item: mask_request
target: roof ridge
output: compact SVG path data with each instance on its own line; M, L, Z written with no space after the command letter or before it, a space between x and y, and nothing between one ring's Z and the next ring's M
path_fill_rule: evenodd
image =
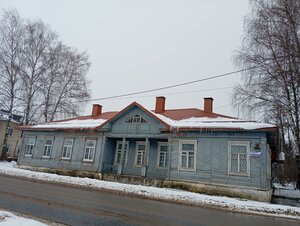
M203 110L196 108L177 108L175 109L165 109L165 111L170 111L183 110L198 110L203 111ZM154 111L156 110L152 110L150 111Z

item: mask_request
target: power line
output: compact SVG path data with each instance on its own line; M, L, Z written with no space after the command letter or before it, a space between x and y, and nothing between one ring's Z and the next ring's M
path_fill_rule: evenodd
M239 70L221 74L214 76L207 77L202 79L194 80L189 82L179 83L174 85L166 86L158 88L141 91L125 94L118 95L105 97L101 98L87 99L89 100L74 101L77 102L87 102L99 100L113 99L116 98L131 96L140 94L152 92L162 90L178 87L192 84L205 81L214 79L231 75L236 74L242 72L260 67L261 66L255 66L257 67L253 67Z
M222 87L207 89L198 90L188 91L178 92L170 93L166 93L158 94L161 95L167 96L174 95L187 94L191 93L195 93L208 91L219 90L229 89L233 88L233 86L230 86L226 87ZM121 99L138 98L143 98L157 96L157 95L146 95L142 96L136 96L124 97L120 97L117 99Z
M227 104L223 105L214 107L215 111L217 109L225 108L224 107L230 106L230 104Z

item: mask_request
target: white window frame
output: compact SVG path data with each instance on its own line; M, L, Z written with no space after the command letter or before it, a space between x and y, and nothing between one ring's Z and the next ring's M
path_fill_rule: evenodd
M32 157L36 141L36 137L27 137L26 140L26 144L25 151L24 155L27 157ZM28 154L28 147L29 145L32 146L31 154ZM33 143L29 144L28 141L29 143L29 139L33 139Z
M245 176L250 176L250 141L229 141L228 144L228 176L232 175ZM245 173L235 172L231 172L231 146L233 145L242 146L246 146L247 170L247 172ZM240 165L239 163L240 159L238 156L238 167L239 169Z
M145 165L146 163L146 147L147 149L146 142L144 141L137 141L136 144L135 160L134 165L136 167L141 167ZM141 156L143 161L142 161L140 165L137 164L138 156L139 152L143 153L142 154ZM145 145L145 150L141 151L142 150L138 150L139 145ZM148 149L150 145L150 142L148 142Z
M46 137L44 141L44 147L42 155L42 158L50 158L52 151L54 138L52 137ZM46 141L48 141L51 140L51 145L46 144ZM50 154L49 155L45 155L45 152L46 150L45 149L47 146L47 152L46 154Z
M65 160L69 160L71 159L74 143L74 138L65 138L63 142L62 152L62 156L61 159ZM66 146L67 151L66 149L66 153L71 153L68 155L71 157L64 157L64 150ZM72 145L65 145L65 141L68 140L72 141ZM68 149L70 149L69 152L68 151Z
M121 162L118 163L117 161L118 157L118 155L121 155L122 149L118 149L118 147L120 144L123 145L123 141L117 141L116 146L115 156L115 160L114 161L115 165L121 165ZM128 154L129 146L129 141L125 141L125 148L127 144L127 149L128 150L124 149L124 153L123 160L124 161L123 165L127 165ZM124 159L125 156L125 161Z
M179 157L178 170L183 171L191 171L196 172L196 168L197 150L197 140L179 140ZM194 161L193 168L183 167L182 166L182 160L183 152L194 152ZM188 151L182 150L182 145L184 144L193 144L194 146L194 150L186 150ZM187 154L186 157L186 164L188 167L189 163L189 154Z
M167 168L168 166L168 158L169 146L167 142L158 142L158 146L157 153L158 153L157 158L157 168ZM164 153L164 166L160 166L160 160L161 152ZM161 146L167 146L167 151L161 151Z
M93 162L95 157L95 152L97 143L97 139L89 138L90 139L86 139L85 142L83 157L83 161L88 162ZM95 143L95 145L93 147L87 146L88 141L94 141ZM87 150L88 148L88 153L89 151L88 156L90 157L91 154L92 156L92 158L86 158L85 158Z

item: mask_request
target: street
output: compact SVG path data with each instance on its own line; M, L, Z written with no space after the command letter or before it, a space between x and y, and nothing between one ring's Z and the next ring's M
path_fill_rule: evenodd
M223 225L241 225L245 226L256 225L272 226L281 225L285 226L294 225L299 225L299 221L263 216L235 213L227 211L208 208L182 205L150 200L122 195L112 194L105 192L54 184L50 184L41 182L33 182L28 180L0 175L0 208L11 210L22 213L69 225L199 225L204 226Z

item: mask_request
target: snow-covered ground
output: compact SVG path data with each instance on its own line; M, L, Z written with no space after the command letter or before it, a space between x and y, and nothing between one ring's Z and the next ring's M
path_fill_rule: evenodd
M213 196L172 189L152 187L137 185L132 185L113 182L110 182L93 179L72 177L46 173L36 172L17 168L16 162L7 163L9 162L0 162L0 173L15 176L19 176L58 183L64 183L102 189L112 190L151 198L186 203L196 205L205 205L215 207L220 207L232 210L244 212L249 212L261 214L269 214L279 216L291 217L300 219L300 207L295 207L287 206L247 200L232 198L221 196Z
M276 183L274 185L275 189L274 191L274 195L281 197L285 197L295 199L300 199L300 190L297 190L295 184L287 184L284 186L280 184Z
M0 210L0 226L45 226L47 225L40 222L30 219L18 216L15 215L9 212Z

